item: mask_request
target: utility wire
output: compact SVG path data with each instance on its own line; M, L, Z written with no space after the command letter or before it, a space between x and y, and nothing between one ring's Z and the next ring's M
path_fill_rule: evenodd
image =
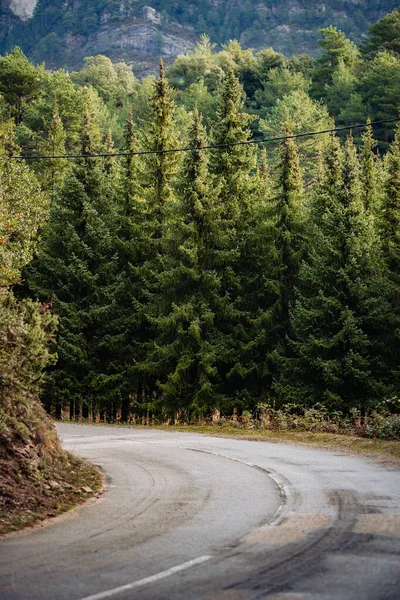
M125 156L153 155L183 152L190 152L202 150L225 148L242 145L248 145L264 143L272 143L292 139L315 136L329 133L333 133L387 123L400 122L400 117L398 118L381 120L372 122L352 125L318 131L308 132L270 138L262 138L251 140L219 144L212 144L203 146L175 148L173 149L146 151L126 152L87 154L44 155L34 155L28 156L20 155L9 157L12 159L37 160L71 159L80 158L112 157Z

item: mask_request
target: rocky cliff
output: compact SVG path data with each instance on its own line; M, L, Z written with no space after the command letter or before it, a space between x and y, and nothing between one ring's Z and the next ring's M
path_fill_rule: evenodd
M262 48L271 46L289 55L304 52L316 54L319 28L334 24L356 41L360 41L368 30L368 26L398 5L398 0L272 0L204 0L198 4L190 0L150 0L124 0L0 0L0 52L5 52L17 43L31 57L38 61L45 60L49 67L79 68L84 56L102 53L115 60L121 59L131 64L138 75L154 69L161 54L169 62L176 56L193 48L200 33L207 33L215 43L222 44L236 37L244 47Z
M10 11L22 20L25 21L33 17L34 10L37 4L38 0L10 0Z

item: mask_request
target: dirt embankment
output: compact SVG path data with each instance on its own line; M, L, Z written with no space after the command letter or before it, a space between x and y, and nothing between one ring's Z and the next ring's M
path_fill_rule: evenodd
M100 473L94 467L64 451L58 439L54 426L37 400L30 400L24 416L20 415L18 419L13 414L0 415L0 535L18 530L25 526L56 515L77 505L97 493L102 488L102 479Z

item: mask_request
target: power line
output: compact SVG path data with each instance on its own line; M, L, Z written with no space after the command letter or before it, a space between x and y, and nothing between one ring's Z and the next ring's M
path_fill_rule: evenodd
M175 148L173 149L146 151L85 154L44 155L33 155L29 156L19 155L9 157L12 159L37 160L73 159L82 158L111 157L126 156L136 156L164 154L183 152L190 152L202 150L208 150L231 147L235 146L278 142L290 139L294 139L315 136L329 133L333 133L367 127L380 124L398 122L400 121L400 117L398 118L381 120L372 122L316 131L269 138L264 138L220 144L212 144L203 146Z

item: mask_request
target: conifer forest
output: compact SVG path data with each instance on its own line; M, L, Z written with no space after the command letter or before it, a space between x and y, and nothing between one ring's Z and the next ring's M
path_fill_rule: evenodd
M203 35L194 50L139 81L128 66L100 55L87 58L79 72L50 71L29 61L18 46L0 58L0 337L1 393L39 394L48 412L55 417L113 421L196 422L217 413L222 416L290 405L344 415L399 412L400 384L400 124L400 10L395 10L376 24L359 47L334 26L321 30L318 58L302 55L289 58L269 48L254 52L233 41L218 49Z

